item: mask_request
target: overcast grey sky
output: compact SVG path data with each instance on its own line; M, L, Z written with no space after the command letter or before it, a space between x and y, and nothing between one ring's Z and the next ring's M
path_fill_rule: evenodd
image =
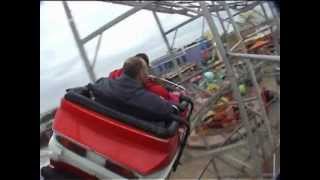
M57 106L64 94L66 88L85 85L90 81L81 60L62 5L61 1L44 1L40 7L40 108L41 113ZM99 54L95 69L98 78L106 75L115 68L120 68L126 58L140 52L144 52L148 54L151 60L166 54L166 47L161 36L155 20L150 11L142 10L111 28L104 32ZM85 36L126 11L132 8L127 6L108 3L104 2L76 1L68 3L70 7L81 37ZM201 35L202 18L199 19L178 30L175 46L180 47L185 44L193 41ZM166 30L188 19L188 17L177 15L172 15L159 13L159 17L165 29ZM86 44L86 49L90 59L93 59L97 38ZM174 33L168 35L170 41ZM220 25L217 23L219 31L222 32ZM208 30L207 25L204 30Z

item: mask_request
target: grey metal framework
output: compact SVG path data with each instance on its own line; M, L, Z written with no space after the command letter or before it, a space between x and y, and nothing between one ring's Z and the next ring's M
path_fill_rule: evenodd
M234 1L230 2L218 1L131 1L106 1L104 2L130 6L133 8L107 23L85 37L81 38L78 31L70 10L66 1L62 1L63 5L65 11L82 60L89 75L91 81L95 81L96 77L94 71L94 66L97 60L103 33L111 27L142 9L152 11L169 54L174 54L172 47L168 40L167 35L176 31L183 26L201 17L205 19L213 36L213 40L216 45L216 50L219 56L224 63L227 71L227 76L231 83L232 92L234 97L238 103L239 107L241 120L244 124L248 133L247 137L247 141L241 141L238 146L233 145L229 147L224 147L206 152L204 155L212 157L211 162L215 170L217 169L215 162L215 158L220 159L230 159L234 162L254 169L253 173L249 176L256 177L262 177L262 172L260 152L261 151L258 141L262 141L257 137L264 137L265 132L268 138L262 140L268 143L269 148L261 149L272 157L274 150L277 145L276 140L273 136L272 129L261 99L259 95L257 99L259 103L261 112L259 114L262 118L264 122L263 131L251 132L253 124L249 121L248 110L240 93L234 67L231 59L243 60L248 70L252 82L258 95L262 92L258 83L252 63L252 60L269 62L274 63L280 63L280 45L277 40L280 39L280 18L273 6L271 2L255 1ZM274 21L269 28L278 33L273 33L274 43L277 50L277 55L248 54L244 44L244 40L234 20L234 17L244 12L251 10L257 6L261 6L267 22L269 19L264 8L263 3L268 5L271 8ZM232 47L226 47L222 41L218 32L217 26L212 16L216 16L224 32L227 33L226 27L224 26L224 22L231 24L238 38L239 42ZM163 28L157 14L158 12L172 14L177 14L186 16L191 18L183 22L168 30ZM237 159L229 155L224 155L228 150L236 148L243 147L244 145L248 147L251 156L254 160L254 165L250 166L244 162ZM84 45L97 36L99 36L95 53L94 58L91 63L85 50ZM222 11L227 12L228 18L222 19L220 13ZM239 45L241 53L233 52ZM174 63L180 78L179 69L176 61ZM230 9L235 10L236 14L231 14ZM219 177L218 171L216 171Z

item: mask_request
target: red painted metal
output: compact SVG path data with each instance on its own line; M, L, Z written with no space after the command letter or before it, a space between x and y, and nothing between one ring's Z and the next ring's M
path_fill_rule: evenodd
M53 130L58 133L63 135L89 148L105 158L127 169L133 170L142 175L147 175L159 170L168 165L171 161L178 148L179 140L178 131L175 136L168 139L163 139L155 137L143 131L125 124L119 121L104 116L90 110L84 108L67 100L63 99L61 105L56 114L53 124Z

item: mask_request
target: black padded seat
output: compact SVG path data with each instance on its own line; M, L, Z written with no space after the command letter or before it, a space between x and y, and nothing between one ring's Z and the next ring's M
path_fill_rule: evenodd
M146 132L150 133L150 134L160 138L168 138L174 136L179 126L179 122L183 121L181 117L173 113L168 115L167 117L159 117L159 115L154 113L139 109L139 108L131 106L116 100L108 101L106 102L111 102L103 105L92 98L92 94L87 86L83 87L68 89L66 94L64 98L69 101L79 105L83 107L98 113L104 116L110 117L114 119ZM164 124L159 121L162 118L166 118L161 121L166 123Z

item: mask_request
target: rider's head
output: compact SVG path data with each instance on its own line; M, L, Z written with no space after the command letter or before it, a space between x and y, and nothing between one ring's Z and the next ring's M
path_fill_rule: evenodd
M148 67L149 67L149 60L148 56L144 53L139 53L135 55L135 57L139 57L143 59Z
M148 68L146 63L142 58L135 56L130 58L124 63L123 70L125 74L133 79L134 79L142 83L143 83L148 76Z

